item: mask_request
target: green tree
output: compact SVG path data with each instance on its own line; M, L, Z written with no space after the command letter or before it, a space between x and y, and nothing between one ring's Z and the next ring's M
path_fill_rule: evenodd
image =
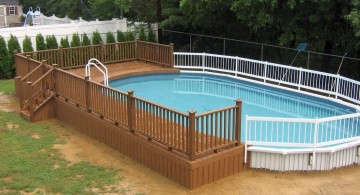
M46 36L46 41L45 39L46 43L46 48L49 49L57 49L58 47L58 45L56 37L53 35L49 36Z
M115 41L116 43L115 38L112 32L108 32L106 35L106 42L109 43L115 43Z
M70 45L72 47L77 47L81 45L80 37L79 37L78 33L73 33L72 38Z
M60 41L60 46L64 48L70 47L70 46L69 42L68 37L62 37Z
M93 33L92 40L92 44L94 45L99 44L103 42L100 34L98 31L94 31Z
M82 44L80 45L85 46L91 45L91 42L86 33L84 33L82 37Z
M90 5L93 12L95 16L101 20L109 19L113 18L117 16L123 17L123 12L128 13L132 3L132 0L89 0Z
M148 24L152 23L157 22L156 14L157 14L156 0L133 0L131 7L129 11L129 17L132 18L137 21L142 21Z
M44 38L42 35L43 34L38 33L40 34L37 34L36 39L36 50L38 51L47 49L46 48L46 46Z
M125 34L121 31L117 30L117 41L120 42L125 42L126 40Z
M3 37L1 35L0 37L0 79L7 78L9 74L7 73L8 67L8 51L6 43Z
M126 36L126 40L129 41L134 41L135 40L135 36L133 32L129 31L127 31L125 35Z
M144 27L141 27L140 30L139 35L139 39L142 41L147 41L147 38L145 32Z
M21 48L17 38L18 37L14 36L11 34L7 44L8 46L8 52L9 50L8 57L8 66L4 66L6 67L6 70L4 72L6 73L6 77L11 78L15 76L15 67L14 52L21 52Z
M155 33L154 32L150 27L148 34L148 41L151 42L157 42Z
M23 51L26 52L32 52L33 50L31 39L26 35L24 40L23 41L22 46L23 44Z

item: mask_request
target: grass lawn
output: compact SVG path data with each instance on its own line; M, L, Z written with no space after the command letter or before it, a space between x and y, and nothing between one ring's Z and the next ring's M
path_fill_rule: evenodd
M2 92L6 94L10 94L14 93L15 89L14 81L12 80L0 80L0 93Z
M122 179L117 171L99 166L94 166L86 162L71 164L63 158L58 150L51 148L55 144L63 144L64 142L53 129L55 127L46 122L38 123L30 123L23 119L16 113L12 113L0 111L0 194L18 194L31 192L38 194L95 194L91 189L96 189L96 193L103 192L122 193L108 187L117 183ZM8 94L14 93L14 85L13 81L2 81L0 83L0 90Z

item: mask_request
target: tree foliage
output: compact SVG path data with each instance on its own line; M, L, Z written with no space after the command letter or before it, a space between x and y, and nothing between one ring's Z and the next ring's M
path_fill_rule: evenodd
M85 32L82 36L82 41L81 45L84 46L92 45L91 44L91 42L89 38Z
M142 41L147 41L147 37L145 33L144 27L141 27L140 30L139 35L139 39Z
M60 41L60 46L64 48L70 47L69 41L67 35L66 37L62 37Z
M56 37L53 35L49 36L46 36L46 40L45 38L46 44L46 48L49 49L57 49L58 47L58 43Z
M8 48L8 57L7 64L5 67L5 72L4 70L5 75L7 78L11 78L15 76L15 67L14 52L21 52L21 48L17 38L18 37L14 36L11 34L7 44Z
M7 71L8 69L8 51L7 46L5 40L1 35L0 37L0 79L7 78L9 74Z
M46 46L44 38L40 32L38 35L37 33L36 40L36 50L38 51L47 49L46 48Z
M81 43L80 38L78 34L79 33L73 33L72 38L70 45L72 47L76 47L81 46Z
M33 49L31 39L27 36L25 36L25 37L22 44L23 52L31 52L35 49Z
M114 18L118 18L118 17L122 18L124 12L127 13L129 12L132 2L132 0L89 0L89 4L91 5L91 8L95 16L101 20L109 19Z
M93 33L92 40L92 44L94 45L99 44L103 42L100 34L98 31L94 31Z
M148 41L151 42L157 42L156 37L156 35L152 29L150 27L148 34Z
M133 32L129 31L127 31L125 35L126 37L126 41L134 41L135 40L135 36Z
M107 34L106 32L106 43L115 43L116 41L114 36L112 32L108 32Z
M125 34L121 31L117 30L117 42L125 42L126 40Z

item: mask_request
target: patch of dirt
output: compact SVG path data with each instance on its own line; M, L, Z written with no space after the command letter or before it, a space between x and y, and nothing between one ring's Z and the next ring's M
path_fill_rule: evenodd
M0 92L0 110L6 112L10 112L19 111L19 106L17 100L17 98L13 95L4 94L3 92Z
M9 129L16 129L20 126L15 124L9 123L6 124L8 130Z
M41 137L41 136L37 134L33 134L31 137L35 139L40 139Z
M46 122L64 139L66 144L60 144L54 145L54 148L59 149L64 158L72 163L87 161L95 165L100 165L118 170L124 178L119 184L113 186L109 186L110 191L116 191L116 193L133 194L139 193L150 194L235 194L358 194L360 191L360 166L357 165L326 172L273 172L253 169L245 171L190 191L155 172L143 166L126 156L89 137L62 123L55 119L51 119ZM90 191L102 193L97 189L87 189Z

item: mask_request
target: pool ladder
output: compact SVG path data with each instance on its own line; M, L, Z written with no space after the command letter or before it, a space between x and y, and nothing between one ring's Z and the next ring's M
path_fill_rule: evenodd
M104 79L104 85L107 86L108 86L108 71L106 67L98 60L95 58L91 58L88 62L85 67L85 75L88 76L89 76L89 80L91 80L91 74L90 70L91 66L93 66L97 68L103 75Z

